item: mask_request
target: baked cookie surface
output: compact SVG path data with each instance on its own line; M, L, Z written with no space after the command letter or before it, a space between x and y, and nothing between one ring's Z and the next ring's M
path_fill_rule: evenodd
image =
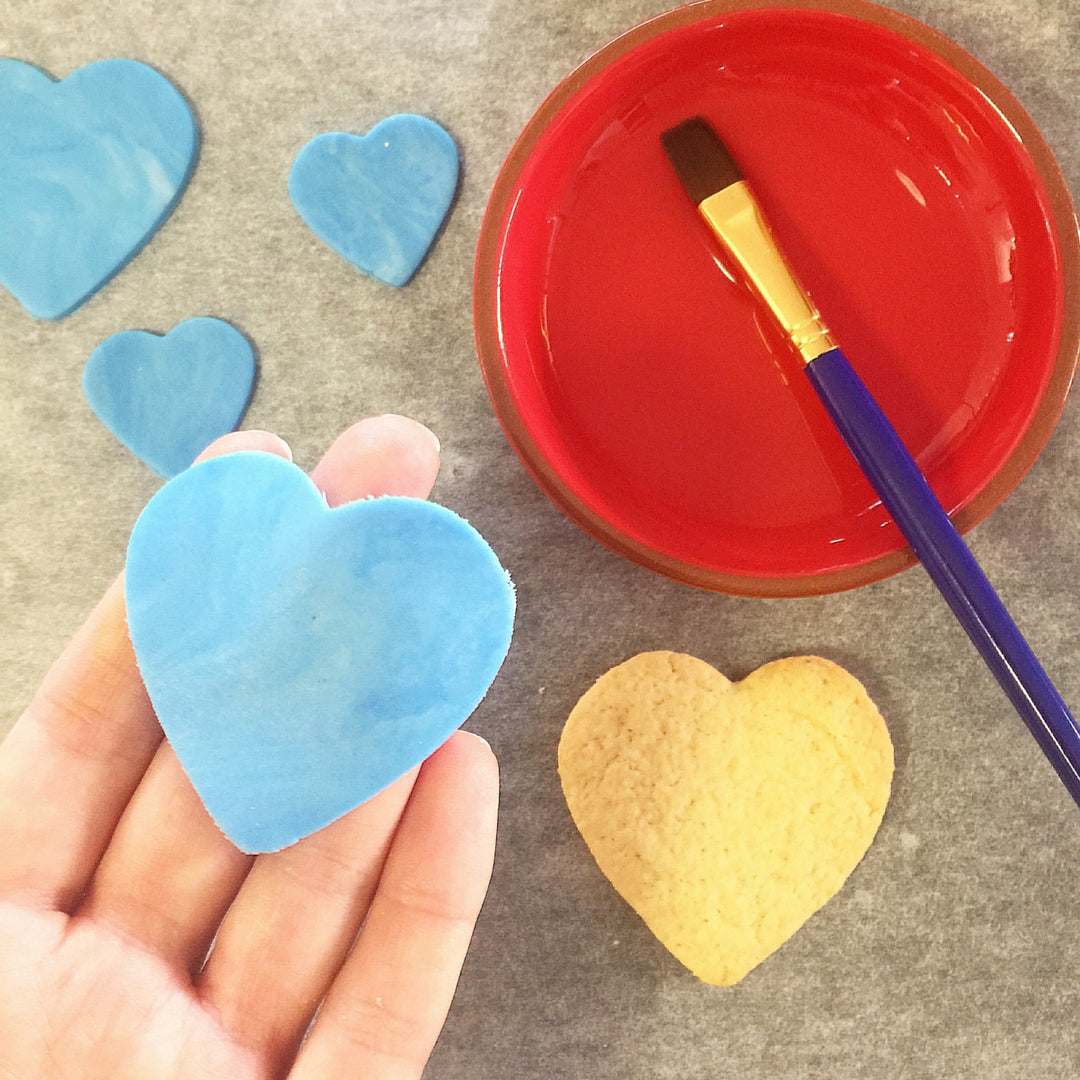
M861 684L840 666L812 655L773 661L734 684L704 661L669 651L638 654L606 673L583 695L566 722L559 746L559 772L570 813L603 873L667 948L702 981L731 986L773 952L838 891L868 849L882 820L891 789L894 750L884 720Z

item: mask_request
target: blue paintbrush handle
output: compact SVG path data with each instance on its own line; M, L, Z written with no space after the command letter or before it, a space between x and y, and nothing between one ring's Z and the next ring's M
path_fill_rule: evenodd
M911 546L1076 801L1080 804L1080 730L1068 709L882 410L838 348L813 359L805 371L852 453Z

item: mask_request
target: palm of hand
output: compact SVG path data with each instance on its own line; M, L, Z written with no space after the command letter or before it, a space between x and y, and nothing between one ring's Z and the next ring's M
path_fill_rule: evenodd
M445 1017L490 875L497 809L498 769L487 743L460 730L425 763L346 816L283 851L252 858L233 847L213 824L161 733L137 671L126 629L121 583L110 588L0 748L0 1077L37 1080L323 1080L343 1076L418 1078ZM311 475L331 504L381 493L426 497L438 469L438 445L426 430L402 418L384 417L360 422L340 437ZM210 452L248 449L287 454L287 447L263 432L225 436Z
M208 1077L229 1077L235 1080L263 1080L272 1075L268 1061L232 1042L206 1007L162 960L89 920L71 920L61 913L36 911L10 904L0 904L0 976L5 990L0 998L0 1032L13 1033L0 1042L0 1075L15 1077L49 1077L56 1080L85 1080L108 1077L117 1080L201 1080Z

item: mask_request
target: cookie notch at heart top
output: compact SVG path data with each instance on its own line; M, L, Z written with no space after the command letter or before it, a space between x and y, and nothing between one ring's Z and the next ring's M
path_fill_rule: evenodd
M772 953L837 892L868 849L883 818L892 780L893 752L886 725L861 684L839 666L815 656L770 662L735 685L705 662L674 652L641 653L608 672L585 694L568 717L559 746L559 771L570 814L603 873L664 945L703 982L731 986Z
M453 512L424 500L385 496L330 508L303 470L274 455L243 451L201 462L169 482L151 499L134 527L129 545L125 585L129 626L137 661L163 730L212 817L235 845L248 852L279 850L341 816L423 761L465 721L484 697L510 645L515 602L508 576L481 535Z

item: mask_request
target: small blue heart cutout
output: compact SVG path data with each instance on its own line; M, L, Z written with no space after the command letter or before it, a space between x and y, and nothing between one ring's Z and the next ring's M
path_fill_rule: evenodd
M83 391L91 408L116 438L163 477L170 478L190 466L196 456L214 440L237 427L248 405L255 376L255 356L247 338L226 322L213 318L193 318L180 324L163 337L144 331L123 331L108 338L89 356L83 372Z
M56 320L77 309L136 254L174 208L193 169L198 140L195 120L182 95L162 76L145 64L125 59L107 59L88 64L57 82L33 66L11 59L0 59L0 282L34 317Z
M414 114L399 114L380 121L365 137L337 132L318 135L298 153L289 176L289 194L300 216L321 240L362 272L397 288L411 280L432 244L448 212L458 182L459 160L456 146L450 135L433 120Z
M337 819L424 760L466 720L487 692L509 648L514 618L514 589L491 549L472 527L444 507L416 499L383 496L331 509L303 471L276 455L243 452L202 461L163 486L145 507L130 537L126 570L127 615L137 662L163 730L212 817L236 846L249 853L277 850Z

